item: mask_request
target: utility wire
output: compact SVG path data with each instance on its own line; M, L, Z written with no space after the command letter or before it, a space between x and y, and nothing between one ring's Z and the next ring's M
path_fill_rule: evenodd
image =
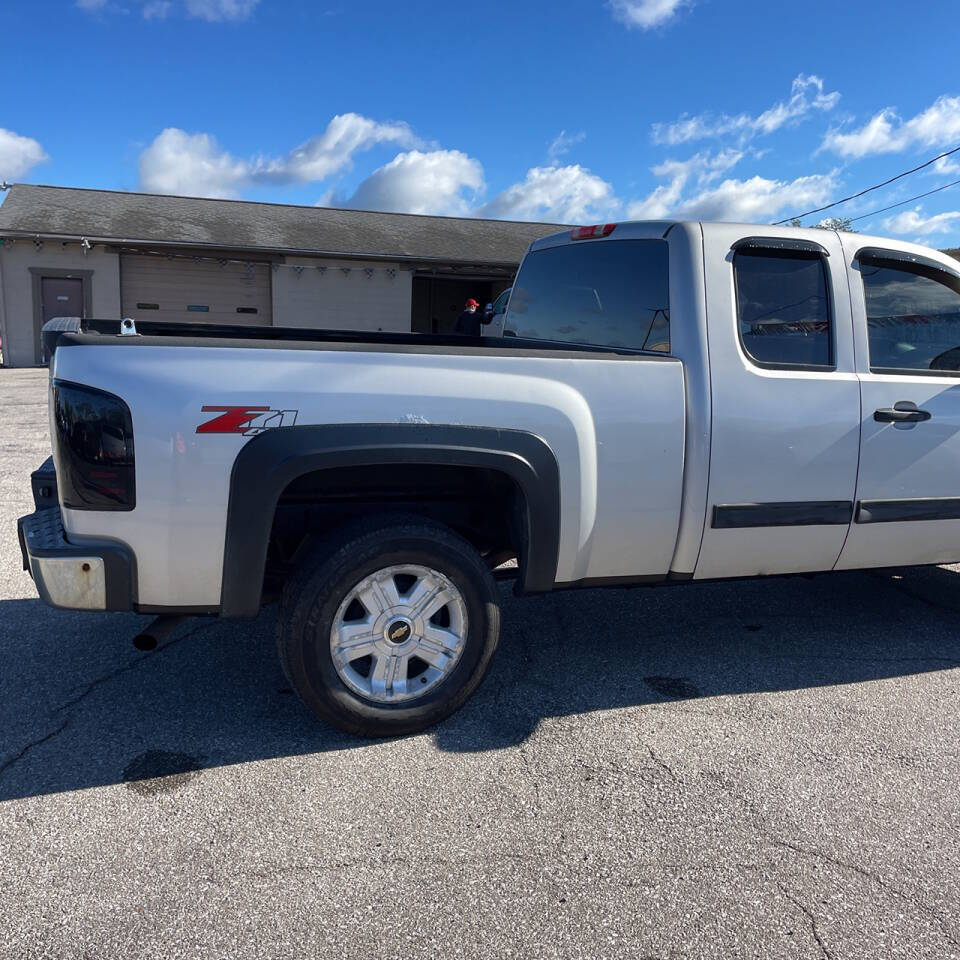
M851 223L871 217L915 201L955 186L960 185L960 179L934 189L910 198L873 211L850 219Z
M854 199L881 188L925 168L942 159L960 151L960 145L915 167L901 173L882 182L864 189L856 193L795 216L788 217L774 223L774 225L780 225L788 223L793 219L800 219L813 214L821 212Z

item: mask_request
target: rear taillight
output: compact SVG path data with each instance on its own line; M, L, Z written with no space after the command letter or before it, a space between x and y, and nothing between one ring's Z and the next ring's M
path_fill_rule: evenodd
M128 407L119 397L93 388L54 380L52 415L54 434L54 454L57 471L57 481L63 506L80 510L132 510L135 505L134 447L131 415Z
M599 238L609 236L614 230L617 224L610 223L603 225L592 225L573 228L571 231L571 240L577 240Z

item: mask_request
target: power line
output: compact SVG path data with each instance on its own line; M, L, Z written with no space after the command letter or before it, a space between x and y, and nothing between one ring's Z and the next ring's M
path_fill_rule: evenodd
M960 179L934 189L910 198L873 211L850 219L851 223L871 217L890 210L910 203L960 184Z
M860 197L870 192L874 191L925 168L942 159L960 151L960 145L917 166L877 184L851 195L795 216L788 217L774 223L774 225L780 225L788 223L793 219L800 219L813 214L818 213Z

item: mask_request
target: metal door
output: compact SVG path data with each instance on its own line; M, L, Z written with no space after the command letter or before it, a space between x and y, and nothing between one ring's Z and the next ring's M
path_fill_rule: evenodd
M83 282L80 278L62 277L42 277L40 282L41 298L41 326L49 320L60 317L84 317ZM48 358L44 356L39 329L35 333L35 354L39 363L45 364Z
M120 259L122 315L143 321L169 321L230 324L235 325L271 325L271 270L269 264L263 263L140 254L123 254Z

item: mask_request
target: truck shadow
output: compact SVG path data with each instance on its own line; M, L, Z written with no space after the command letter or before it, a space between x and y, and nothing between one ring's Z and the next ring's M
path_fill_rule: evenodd
M960 638L955 627L960 606L960 574L945 568L846 573L812 579L797 578L645 590L590 590L516 600L505 591L502 645L488 679L461 712L427 735L441 750L460 752L503 749L522 743L546 719L623 708L658 708L671 702L709 701L711 710L733 712L741 697L901 677L960 667ZM339 733L312 720L284 681L274 650L275 613L268 611L253 624L195 620L151 654L135 651L130 640L147 620L130 615L86 615L50 610L34 600L0 601L0 801L122 782L143 796L171 790L208 767L366 747L371 743Z

